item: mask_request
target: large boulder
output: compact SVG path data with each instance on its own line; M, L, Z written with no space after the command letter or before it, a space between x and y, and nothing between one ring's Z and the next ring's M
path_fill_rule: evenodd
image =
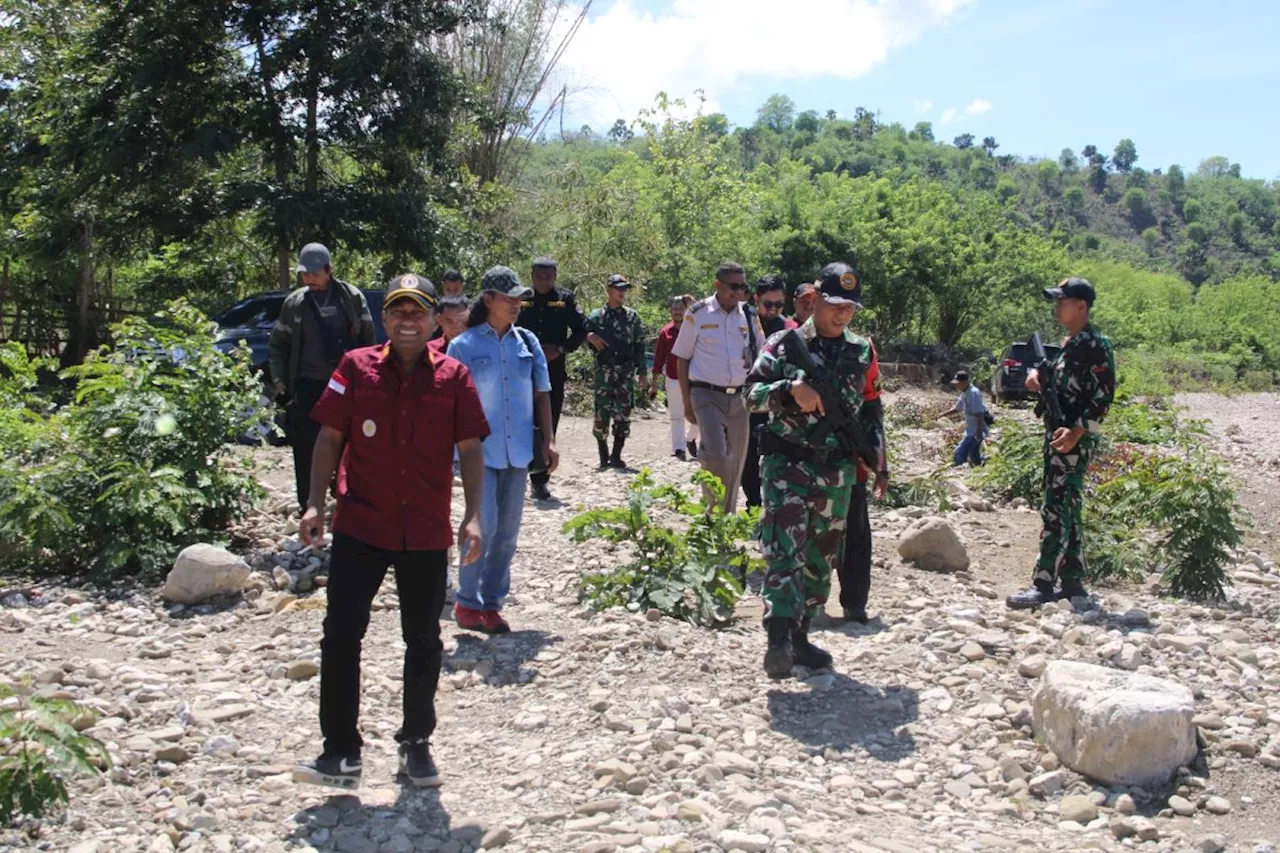
M1153 786L1170 782L1179 767L1191 763L1197 755L1194 697L1188 688L1176 682L1090 664L1056 660L1049 664L1033 696L1033 724L1036 735L1067 767L1105 784Z
M966 570L971 565L965 544L952 526L944 519L937 517L925 517L917 520L904 530L900 537L898 551L903 559L927 570L948 572Z
M213 545L201 543L187 547L179 554L160 593L161 597L167 601L184 604L197 604L218 596L241 592L251 572L249 566L240 558L224 549Z

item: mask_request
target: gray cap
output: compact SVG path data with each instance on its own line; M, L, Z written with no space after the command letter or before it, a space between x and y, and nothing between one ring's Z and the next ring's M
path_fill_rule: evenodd
M321 243L310 243L303 247L299 256L299 261L296 272L301 273L316 273L324 271L330 267L331 262L330 251Z
M521 298L532 295L533 289L522 284L517 273L511 268L504 266L495 266L486 271L482 277L481 288L482 292L491 292L500 293L512 297Z
M547 269L556 270L558 266L556 261L550 257L544 255L533 259L532 266L533 270L542 269Z

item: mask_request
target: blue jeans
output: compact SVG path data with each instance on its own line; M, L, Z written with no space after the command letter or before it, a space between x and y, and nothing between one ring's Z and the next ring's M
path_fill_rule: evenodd
M456 602L465 607L478 610L500 611L510 588L510 569L517 547L518 534L522 519L527 475L527 468L492 468L485 466L481 515L482 555L474 563L459 566ZM465 561L468 552L464 549L462 556Z
M981 466L985 461L981 455L982 436L966 436L956 448L954 452L954 465L958 466L967 462L972 466Z

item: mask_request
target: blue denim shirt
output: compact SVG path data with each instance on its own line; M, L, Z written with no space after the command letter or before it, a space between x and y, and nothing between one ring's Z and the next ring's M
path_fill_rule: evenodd
M972 437L983 438L987 430L983 416L987 412L981 391L976 385L972 384L962 393L957 403L958 410L964 414L966 427L965 438Z
M450 342L447 354L463 363L472 374L491 432L483 443L485 466L494 469L527 468L533 457L534 391L548 392L551 387L546 359L540 345L531 332L513 327L500 339L491 325L484 323L467 330Z

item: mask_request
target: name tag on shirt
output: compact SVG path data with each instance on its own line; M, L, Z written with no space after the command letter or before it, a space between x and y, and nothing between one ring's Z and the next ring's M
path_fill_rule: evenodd
M719 324L711 323L713 324L703 324L698 327L701 329L716 329L720 328Z
M560 308L565 307L566 303L564 301L548 302L546 307L556 308Z

